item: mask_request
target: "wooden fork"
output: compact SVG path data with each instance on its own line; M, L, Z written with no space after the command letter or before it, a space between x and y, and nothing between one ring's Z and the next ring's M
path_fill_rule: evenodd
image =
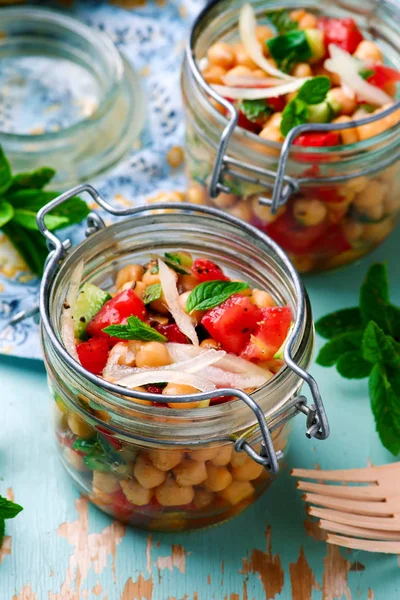
M293 469L291 473L294 477L305 479L315 479L317 483L299 480L296 487L304 492L303 500L317 506L308 506L308 514L319 518L319 527L329 532L326 539L328 543L349 548L375 552L400 554L400 461L389 465L343 470L329 470ZM336 483L340 485L330 485L321 481ZM351 482L358 485L349 485Z

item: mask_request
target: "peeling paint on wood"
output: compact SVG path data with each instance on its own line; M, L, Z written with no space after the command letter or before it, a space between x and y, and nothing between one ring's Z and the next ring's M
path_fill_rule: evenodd
M175 566L181 573L185 573L186 569L186 556L185 549L180 545L172 545L171 550L171 555L167 556L161 556L157 558L156 563L159 570L167 569L172 572Z
M266 595L266 600L272 599L282 591L284 584L284 573L281 565L281 561L279 555L272 555L271 538L271 528L269 525L266 530L267 552L257 549L253 549L250 559L243 559L243 567L242 571L245 575L250 572L257 573L262 584Z
M358 561L354 561L350 566L349 571L354 571L358 572L365 571L365 565Z
M326 532L320 528L317 520L307 519L304 522L304 527L308 536L312 537L315 541L326 541Z
M154 586L152 578L144 579L143 574L140 574L136 582L133 582L132 578L128 579L124 587L120 600L152 600Z
M99 596L102 592L102 586L98 581L94 587L93 586L92 592L95 596Z
M368 595L367 600L374 600L375 595L374 594L373 590L370 588L368 588Z
M313 573L307 561L303 547L301 547L298 559L295 563L290 563L289 568L292 593L292 600L311 600L312 596L312 589L318 587Z
M323 593L322 600L332 600L337 599L341 600L344 595L347 600L351 600L352 597L351 592L348 586L348 573L350 566L350 562L342 556L338 547L333 545L327 544L327 553L324 559L324 569L322 583Z
M4 560L7 556L11 555L12 547L12 540L11 536L6 536L3 538L3 542L0 549L0 566Z
M211 578L210 574L208 574L207 579L208 586L209 585L211 585Z
M30 584L28 582L28 584L24 586L19 594L12 597L12 600L38 600L37 596L36 595L33 591Z
M152 550L152 536L150 533L147 538L146 547L146 568L148 573L151 574L152 570L152 560L151 556Z

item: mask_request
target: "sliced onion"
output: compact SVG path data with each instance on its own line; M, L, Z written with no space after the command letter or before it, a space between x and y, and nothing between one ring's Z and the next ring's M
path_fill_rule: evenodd
M216 364L218 368L235 373L242 374L251 374L256 375L270 379L272 375L269 370L263 368L251 362L241 358L235 355L230 354L226 354L226 356L220 359Z
M190 316L181 308L179 301L179 296L174 275L173 273L161 259L158 259L160 282L167 306L176 324L182 333L186 335L192 342L195 347L199 345L198 337Z
M253 61L263 70L269 74L289 81L294 79L293 77L272 66L263 55L261 46L257 39L256 32L257 23L254 11L250 4L246 4L241 7L239 18L239 32L241 40L246 51Z
M117 379L116 383L122 387L133 388L140 386L162 382L173 383L177 384L188 385L202 392L207 392L215 390L216 386L211 381L193 374L170 370L162 369L147 369L145 372L137 373Z
M272 376L272 373L265 371L265 375L251 374L241 374L229 372L213 366L205 368L202 372L202 376L208 381L212 382L219 387L227 387L243 389L252 388L258 388L265 384Z
M264 88L249 88L239 87L223 86L216 84L212 85L213 88L217 93L226 98L237 99L246 99L251 100L269 98L281 96L296 91L302 87L302 86L310 77L298 78L276 86Z
M221 78L224 84L224 85L233 87L254 88L267 88L280 85L282 84L282 80L277 78L258 78L251 75L247 76L244 75L240 76L236 75L232 75L228 72L227 74L222 76Z
M194 346L190 344L183 344L177 343L169 342L165 344L169 353L171 360L176 363L177 362L187 360L198 356L204 353L205 349L198 346Z
M366 101L375 105L382 106L393 101L391 97L382 90L363 79L359 73L360 63L348 53L338 46L334 44L329 44L329 51L331 58L324 61L324 67L329 71L339 75L343 84L349 88L361 98Z
M106 377L110 372L115 373L119 372L122 376L124 370L128 375L131 368L125 365L119 363L121 356L124 356L124 360L129 363L129 362L133 363L135 356L135 352L130 348L126 342L120 342L115 345L110 351L106 365L103 371L103 376Z
M76 342L74 330L74 326L73 313L82 278L84 262L80 261L72 273L62 315L62 320L61 335L66 349L71 356L80 364L80 362L76 348Z

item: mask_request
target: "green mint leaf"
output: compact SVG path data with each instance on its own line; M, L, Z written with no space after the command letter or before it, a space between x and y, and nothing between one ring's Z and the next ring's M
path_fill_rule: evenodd
M7 201L3 199L0 199L0 228L1 228L5 225L13 218L14 214L14 210L12 205Z
M282 71L289 72L295 63L307 61L312 55L312 51L307 39L305 31L301 30L295 30L270 39L266 43L271 55L276 61L278 66Z
M361 331L359 332L349 332L340 334L333 338L322 347L316 359L317 364L326 367L331 367L338 361L341 355L349 351L352 351L360 348L363 335Z
M360 330L363 326L361 318L361 314L359 308L346 308L327 315L319 319L315 324L315 329L320 336L327 339L333 338L343 333Z
M96 456L86 455L84 457L84 461L88 469L105 473L109 473L112 472L112 465L108 462L106 457L103 455Z
M389 298L389 287L387 269L386 265L381 263L376 263L369 268L366 278L360 289L360 309L363 322L365 326L372 320L387 334L392 334L392 326L390 318L390 311L387 309L390 303Z
M13 206L16 209L28 210L36 213L46 204L55 198L59 196L60 192L54 191L47 191L32 189L23 189L7 195L7 199ZM89 214L90 210L85 202L78 197L74 197L69 200L58 207L51 212L50 216L64 217L66 220L64 226L79 223Z
M267 13L267 19L273 26L277 32L277 33L282 34L298 29L298 23L291 19L289 11L283 9L283 10L272 11Z
M326 98L331 86L331 83L329 78L325 76L317 76L305 82L300 89L297 95L297 99L299 99L310 105L319 104L326 100Z
M7 193L11 193L26 189L35 189L39 190L46 186L53 178L55 174L55 170L48 167L43 167L32 172L24 173L20 173L14 176L13 176L11 185L8 189Z
M396 345L393 339L382 331L374 321L370 321L365 329L362 341L362 354L364 359L374 364L380 362L395 368L400 368L400 357L397 353Z
M361 69L363 70L359 71L359 74L362 78L366 80L367 79L376 73L375 70L371 69Z
M374 112L376 109L376 107L374 105L366 103L364 103L359 105L358 104L358 109L361 110L362 110L370 114Z
M2 544L5 534L5 519L0 517L0 549L2 545Z
M150 272L152 274L158 274L159 272L159 267L157 263L156 263L151 267Z
M6 192L10 186L12 181L12 177L10 165L7 159L1 146L0 147L0 196Z
M186 267L179 254L165 253L164 256L164 262L173 270L179 274L183 274L186 275L191 274L190 269L186 268ZM158 264L157 267L158 269Z
M241 292L249 288L248 283L225 281L214 280L204 282L195 287L191 292L186 303L186 309L189 314L196 310L207 310L215 307L219 305L229 298L234 294Z
M337 372L344 377L350 379L361 379L366 377L370 374L372 367L371 363L365 361L361 354L361 350L347 351L339 357L336 364Z
M0 497L0 518L5 519L11 519L17 516L23 509L23 507L1 496Z
M162 294L162 291L161 284L158 283L147 286L147 288L146 288L142 299L143 299L144 304L148 304L160 298Z
M22 257L32 272L38 275L42 274L45 261L48 255L48 251L45 239L43 235L37 231L33 231L27 230L11 221L2 228L4 233Z
M132 316L128 318L128 325L112 325L103 329L104 332L113 337L130 340L153 341L166 342L167 338L158 332L158 331L142 321L137 316Z
M303 124L307 122L308 118L308 108L306 104L302 101L295 98L285 106L283 111L282 116L280 127L281 132L284 137L295 127Z
M96 454L100 451L100 447L98 441L94 439L92 440L87 440L80 438L75 440L72 446L74 450L81 452L86 455L91 455Z
M239 106L240 110L249 121L253 122L257 122L261 118L265 118L269 116L273 112L272 108L268 106L265 99L260 99L256 100L242 100Z
M386 310L388 318L391 324L391 329L392 335L397 339L395 340L400 341L400 308L392 305L388 305Z
M21 209L15 209L13 218L13 222L17 224L26 229L38 231L38 227L36 219L36 213L29 210ZM64 227L69 224L69 220L67 217L59 216L48 214L45 218L45 224L50 231L60 228Z
M369 390L371 401L371 408L375 419L376 429L382 443L392 454L397 455L400 453L400 410L399 397L395 392L387 376L385 368L379 364L375 364L371 372L369 380Z

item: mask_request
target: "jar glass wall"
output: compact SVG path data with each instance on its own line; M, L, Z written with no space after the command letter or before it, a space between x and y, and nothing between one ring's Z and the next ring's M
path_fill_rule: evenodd
M42 341L54 408L56 439L63 463L82 492L104 511L137 527L170 531L197 528L222 522L243 510L264 492L272 480L267 472L244 452L234 452L233 442L243 434L256 450L260 450L260 434L254 413L239 399L201 409L180 410L149 405L111 393L78 374L58 353L46 330L42 327ZM82 258L85 262L83 282L89 281L111 291L117 271L126 264L144 262L155 253L185 248L195 256L216 260L231 277L246 278L251 285L264 286L280 304L288 304L296 315L298 304L294 284L284 266L249 234L244 234L242 228L208 216L171 214L131 219L114 225L92 236L65 259L51 289L50 312L55 334L60 339L61 309L73 269ZM295 400L303 381L285 366L264 386L252 394L252 398L259 404L271 428L275 450L284 450L287 446L291 425L290 418L296 414ZM307 370L311 359L313 336L311 310L307 299L304 320L295 350L295 361Z
M400 163L399 158L400 136L400 109L373 124L360 127L358 141L351 144L326 148L291 148L285 174L299 180L299 191L273 216L268 206L260 204L259 198L270 197L271 191L264 187L255 173L250 174L252 181L245 181L237 175L222 175L222 181L231 191L212 199L207 193L222 133L228 122L223 108L210 100L193 75L186 56L182 74L182 86L186 120L186 165L188 177L205 203L217 206L261 228L277 241L287 252L300 272L305 272L329 269L354 261L372 250L390 233L397 223L400 209ZM313 13L336 17L354 17L366 38L373 38L380 46L389 65L400 68L400 38L395 23L400 17L400 9L387 2L381 2L364 8L355 3L289 2L275 2L273 8L304 8ZM197 22L193 30L194 56L197 63L205 56L210 45L219 40L234 41L238 39L237 22L241 3L235 0L223 0L212 4ZM276 172L281 149L281 143L268 141L253 133L237 126L229 140L226 155L236 161L242 161L255 168ZM251 1L261 24L265 21L265 2ZM236 174L250 175L236 166Z

